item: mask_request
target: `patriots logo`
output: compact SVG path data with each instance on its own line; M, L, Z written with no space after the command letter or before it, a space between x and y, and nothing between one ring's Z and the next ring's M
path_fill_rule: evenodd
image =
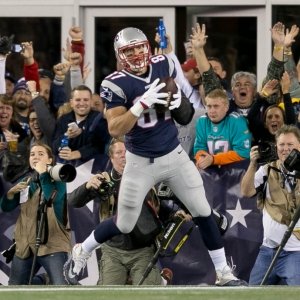
M101 93L100 92L100 97L105 99L110 102L112 101L112 92L108 89L110 88L104 87L103 88L103 89Z

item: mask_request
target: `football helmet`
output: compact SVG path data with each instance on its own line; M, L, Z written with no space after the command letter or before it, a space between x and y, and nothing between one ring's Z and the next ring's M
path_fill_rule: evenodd
M140 30L132 27L128 27L120 31L116 36L114 40L114 48L116 56L118 60L122 65L126 69L131 71L137 73L141 72L144 68L150 64L150 60L151 52L149 43L147 38L144 33ZM138 54L133 51L137 47L141 49ZM131 54L130 49L132 49L132 53Z

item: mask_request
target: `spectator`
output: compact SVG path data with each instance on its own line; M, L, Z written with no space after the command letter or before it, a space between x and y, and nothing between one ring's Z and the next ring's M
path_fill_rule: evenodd
M284 72L280 83L280 87L283 101L278 104L270 104L267 100L266 95L272 95L273 93L277 93L277 80L271 80L266 83L257 97L257 101L253 104L248 114L249 127L253 135L253 146L261 141L267 141L275 143L275 135L278 129L284 124L296 124L296 117L294 109L292 103L289 91L290 87L290 79L288 73Z
M27 41L22 43L22 50L20 54L23 56L24 60L24 77L25 81L27 81L32 80L36 82L36 90L40 92L40 88L39 81L40 83L39 77L39 73L38 69L39 67L37 62L34 58L34 51L33 44L30 40L30 42Z
M27 133L23 129L19 123L15 120L14 115L13 101L12 98L6 95L0 95L0 157L1 165L0 169L3 170L3 175L6 181L10 182L14 182L27 171L27 166L26 159L28 155L29 145L29 139ZM11 158L8 164L2 157L7 156L7 158ZM13 150L11 148L11 142L15 145Z
M224 65L222 61L219 58L215 57L209 57L207 58L209 62L212 67L214 72L218 75L221 80L225 80L227 73L225 69L224 70ZM226 89L225 86L224 89Z
M43 231L46 236L41 236L42 243L38 249L36 264L36 270L43 266L49 276L51 284L56 285L66 285L62 271L63 266L67 258L67 254L70 249L71 236L68 227L68 223L66 207L66 183L55 181L47 171L47 165L52 165L55 160L49 147L43 144L34 144L30 150L29 162L31 167L38 175L32 175L23 179L18 183L9 189L6 195L1 198L1 209L6 212L12 211L14 209L21 206L20 214L16 224L14 237L16 242L16 250L11 267L11 272L9 278L9 285L28 285L30 277L34 254L36 250L35 246L36 242L39 211L39 207L43 202L46 206L47 221ZM52 200L54 191L57 192Z
M30 134L29 125L29 112L31 104L32 99L30 91L29 91L25 80L21 79L16 84L13 91L14 111L17 120L28 135Z
M94 93L92 95L92 107L93 109L102 113L104 112L104 103L100 96L98 95L100 94Z
M217 89L210 92L207 96L205 102L206 102L207 114L199 118L196 124L196 138L194 146L194 151L196 162L196 166L200 169L204 169L212 165L224 165L249 158L251 143L251 134L248 128L246 119L236 113L227 114L229 107L229 100L225 91L223 90Z
M54 79L54 74L49 70L41 68L39 70L39 66L37 62L34 58L34 50L32 42L22 42L23 49L21 53L24 58L24 77L27 82L35 82L34 88L34 92L38 92L40 97L43 97L44 101L48 104L51 114L55 115L56 111L53 103L56 101L58 102L62 102L59 94L52 92L55 87L53 79Z
M0 132L2 140L1 146L0 150L6 149L7 145L7 143L12 135L16 135L18 138L18 142L20 143L26 139L27 135L18 122L15 120L14 115L13 102L12 98L6 95L0 95Z
M55 128L55 124L56 120L53 114L50 110L50 107L45 97L41 96L39 92L36 91L36 81L28 81L27 84L28 88L31 93L32 97L32 106L31 110L29 114L29 123L31 134L31 144L35 142L35 141L39 141L44 143L51 147L52 143L52 140Z
M74 88L70 102L72 109L72 111L61 116L57 121L54 136L53 147L54 153L58 158L73 164L76 165L80 164L92 158L97 154L101 153L104 154L106 145L109 141L110 137L108 133L107 122L100 113L92 110L91 107L92 99L91 101L92 94L91 90L86 86L82 85ZM69 141L68 147L60 149L61 141L65 134L67 134ZM71 127L68 125L74 123L78 126Z
M54 74L49 70L45 69L38 69L39 77L39 95L45 99L47 103L48 103L50 99L50 95L52 83L54 78Z
M288 171L285 166L285 161L293 149L300 150L300 132L298 128L292 125L284 125L276 132L276 140L278 160L261 166L257 169L257 161L260 157L259 155L258 146L251 147L250 163L241 183L241 191L243 196L252 197L258 193L259 206L263 211L263 218L264 236L262 244L254 266L251 272L249 283L252 285L259 285L262 281L284 236L287 229L290 224L296 209L300 204L298 196L299 184L299 179L295 176L295 172ZM266 285L300 285L300 270L298 266L298 262L300 258L300 234L296 227L287 241L278 257L273 269L266 281Z
M200 24L196 24L196 27L193 29L192 38L191 40L194 48L194 55L201 75L202 75L205 93L207 95L211 91L217 88L222 89L223 87L217 75L214 71L212 66L206 56L204 49L207 40L206 29L205 25L203 24L201 29ZM232 76L231 83L232 93L234 101L230 101L229 113L230 112L234 111L246 116L255 98L256 94L256 77L254 74L247 72L237 72Z
M15 84L15 79L11 73L10 72L6 72L5 75L6 92L6 96L7 95L11 97L12 96Z
M70 76L68 75L66 80L66 76L68 73L70 68L70 64L67 62L65 63L60 63L56 64L53 68L55 74L51 91L52 97L51 96L52 101L49 104L51 108L51 110L58 118L58 111L60 107L67 103L69 104L68 99L69 92L68 87L66 89L65 84L69 79L70 81Z
M205 96L202 84L202 78L198 68L196 60L192 58L182 63L181 67L184 73L184 75L189 82L190 84L193 88L193 93L196 93L198 98L200 99L198 106L204 108L205 104L203 99L205 98ZM190 97L192 95L188 95L190 99ZM195 104L194 107L195 109Z
M115 39L114 46L117 58L124 68L117 76L108 76L102 83L100 96L105 100L107 109L106 114L110 134L114 137L125 135L126 155L126 164L119 195L117 217L116 219L108 219L100 223L84 244L75 246L68 267L68 273L76 279L84 266L89 255L94 249L114 236L123 233L130 233L133 229L141 211L144 199L149 189L156 184L162 181L166 182L187 208L201 231L204 242L209 251L217 273L217 285L244 285L245 283L234 276L226 261L222 239L216 223L212 215L212 211L206 199L202 180L198 171L180 144L177 138L177 130L172 119L183 125L190 123L194 111L193 107L179 89L162 115L158 116L154 107L155 104L167 105L167 101L161 98L166 98L168 94L159 92L164 84L158 84L159 78L170 77L176 77L176 70L173 62L163 55L150 57L149 41L142 31L136 28L128 27L118 33ZM148 73L151 64L151 72Z
M225 69L224 64L222 60L216 57L208 57L208 60L213 70L217 75L223 88L225 89L229 97L232 98L232 92L229 84L226 78L227 74L227 72Z

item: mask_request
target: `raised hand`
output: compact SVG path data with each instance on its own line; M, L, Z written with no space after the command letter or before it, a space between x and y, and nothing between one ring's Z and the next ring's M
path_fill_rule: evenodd
M72 52L71 42L70 41L68 37L66 40L66 44L65 48L62 48L63 56L67 61L69 61L69 57Z
M77 41L82 40L83 38L83 33L80 27L78 26L72 26L69 31L69 34L72 40Z
M283 23L279 22L278 22L272 27L271 31L272 35L272 39L275 45L280 46L280 45L284 46L285 36L285 25Z
M32 65L34 62L34 51L32 42L31 41L29 42L23 42L22 45L23 49L20 53L24 58L24 64L27 65Z
M262 96L266 98L278 92L278 80L276 79L271 79L273 80L268 80L263 87L260 93L261 95Z
M196 23L196 26L192 28L191 41L193 48L196 50L204 47L207 41L208 36L206 34L206 28L205 24L202 24L202 28L199 23Z
M289 30L287 27L284 42L284 46L287 47L291 47L291 46L295 41L295 37L298 35L299 31L299 27L296 25L292 25L291 29Z
M36 81L32 80L30 80L26 82L28 89L30 92L31 93L36 92Z
M290 88L291 84L290 76L289 75L287 71L285 71L282 76L280 83L281 85L282 93L285 94L289 93Z
M65 76L65 75L68 71L70 67L70 64L68 63L59 63L55 65L54 65L53 69L56 76L60 77Z
M88 63L84 65L83 70L83 82L86 82L86 80L91 72L92 70L90 66L90 62L88 62Z
M81 54L77 52L72 52L74 53L70 53L69 57L69 61L72 67L73 66L80 66L80 65L82 61L82 56Z

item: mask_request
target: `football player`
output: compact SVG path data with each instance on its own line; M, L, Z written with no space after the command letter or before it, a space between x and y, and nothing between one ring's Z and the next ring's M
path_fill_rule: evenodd
M193 107L177 85L177 90L169 104L165 99L169 93L159 91L164 87L166 83L159 83L160 79L168 77L176 77L176 71L173 61L164 55L151 56L150 46L147 38L141 30L130 27L122 30L115 36L114 47L118 62L123 66L123 70L115 72L105 78L101 85L101 97L106 103L106 115L110 134L114 137L119 137L125 135L126 155L126 164L120 186L117 217L102 221L83 243L74 246L71 257L66 264L64 272L67 280L72 284L77 283L79 273L85 266L90 253L102 243L120 233L128 233L132 231L140 214L144 198L151 187L162 181L168 185L189 211L200 230L204 241L215 267L217 276L216 284L226 286L245 285L245 282L235 277L227 264L222 239L206 198L202 179L196 167L180 144L177 135L177 130L173 120L183 125L189 124L194 112ZM157 108L162 105L166 106L164 110Z

